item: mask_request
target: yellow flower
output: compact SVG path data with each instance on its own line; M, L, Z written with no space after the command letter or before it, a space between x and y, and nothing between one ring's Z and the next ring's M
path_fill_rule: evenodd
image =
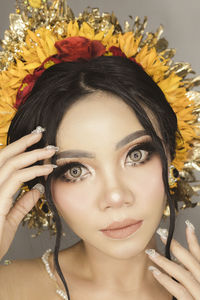
M170 66L167 59L163 58L162 54L158 53L155 47L149 47L149 45L141 46L142 35L136 38L133 32L119 33L114 33L114 25L105 31L101 30L96 32L92 26L85 22L80 26L76 19L66 24L66 32L62 35L67 37L80 36L93 40L99 40L106 48L107 52L105 55L113 55L109 52L109 48L113 46L120 47L127 57L135 57L136 61L141 64L144 69L160 87L175 113L177 117L179 130L183 139L181 141L177 136L177 143L176 156L173 162L174 166L180 171L184 167L184 163L187 159L188 152L191 146L191 142L196 136L194 127L189 123L195 119L195 115L191 114L194 108L194 103L186 97L186 90L182 85L182 78L173 73L168 73ZM54 33L52 29L42 27L33 32L28 29L25 42L21 48L20 57L15 59L16 62L11 64L8 70L0 73L0 99L2 99L0 109L0 143L5 144L7 131L10 123L15 113L14 105L16 100L16 95L23 79L28 74L32 74L36 68L40 66L45 59L53 55L57 54L57 50L54 45L56 41L63 39L59 34ZM30 0L30 6L37 8L41 5L41 1ZM49 60L44 67L47 68L55 63Z
M29 0L29 3L31 7L36 8L40 8L41 6L41 2L42 4L41 0Z
M121 49L129 59L130 57L134 56L137 53L139 44L141 40L142 36L138 37L140 38L135 39L133 32L128 32L124 34L119 36L119 45Z
M79 26L77 21L70 21L67 27L67 37L78 36L79 32Z
M136 61L141 64L144 69L147 73L147 74L153 78L156 83L163 79L164 77L165 72L167 71L169 67L165 65L166 61L157 53L155 48L148 49L148 45L145 45L139 52L136 56Z
M26 63L23 63L22 69L27 71L29 73L33 73L34 70L42 64L44 60L50 56L54 55L58 52L57 51L54 45L57 40L58 40L54 34L49 30L45 28L41 28L33 32L29 30L28 30L26 38L26 46L22 46L21 49L21 55Z
M44 68L47 69L55 64L52 60L47 61L44 65Z
M95 35L94 29L87 23L85 22L84 21L80 29L79 34L80 36L93 40Z
M11 121L13 118L16 112L16 111L12 106L5 102L1 99L0 104L0 144L3 144L4 147L6 145L7 137L8 128L9 128ZM0 148L2 147L1 145Z

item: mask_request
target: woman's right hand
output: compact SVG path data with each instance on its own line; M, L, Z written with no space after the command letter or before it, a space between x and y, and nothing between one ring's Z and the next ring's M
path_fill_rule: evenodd
M31 180L39 176L48 176L53 171L54 165L45 165L29 166L38 161L52 157L55 153L56 149L48 149L44 148L31 151L25 152L27 148L36 143L41 139L42 133L35 130L34 133L27 135L3 148L0 152L0 261L8 250L14 237L20 223L24 217L33 207L41 196L38 190L34 189L26 193L13 205L13 197L24 182Z

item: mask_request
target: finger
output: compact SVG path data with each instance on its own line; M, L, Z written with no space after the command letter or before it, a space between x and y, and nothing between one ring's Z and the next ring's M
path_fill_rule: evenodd
M19 169L29 166L40 160L49 158L50 157L54 154L57 149L58 148L52 148L44 147L46 148L34 150L29 152L26 152L11 158L1 167L0 172L0 186L5 181L6 181L11 174Z
M20 223L24 217L33 207L36 203L40 197L40 192L36 190L31 190L23 195L17 202L10 211L7 217L0 216L0 242L2 245L9 245L12 241L14 237L18 227ZM2 257L7 251L8 250L6 246L4 247L6 248L1 248L0 251L0 257Z
M176 240L172 239L170 249L175 257L179 260L186 269L190 271L196 280L200 283L200 268L199 261L194 257L192 253L186 249L179 243ZM161 238L161 239L165 245L166 243L166 239ZM199 244L195 245L198 246L198 245ZM198 252L198 249L197 250Z
M153 274L157 281L163 286L164 286L166 290L168 290L169 293L174 296L178 299L183 300L194 300L194 299L190 293L189 293L185 287L171 278L167 274L163 273L159 270L153 266L150 266L149 269Z
M168 274L178 280L194 298L195 299L200 299L200 286L199 284L190 271L185 270L184 267L181 266L171 261L165 257L161 255L153 249L149 249L145 251L149 256L150 259L159 266Z
M23 152L29 147L36 143L41 139L42 135L42 133L38 131L38 133L36 130L36 133L31 133L10 144L4 148L0 150L0 167L11 157L21 153Z
M10 176L9 180L5 181L3 185L1 186L0 187L0 216L2 216L6 217L12 205L12 200L13 196L23 183L33 179L37 177L44 176L50 174L53 170L55 166L53 165L41 165L39 166L35 166L28 168L16 171L12 176Z
M200 246L197 237L195 233L195 229L194 225L189 222L189 220L186 220L185 222L187 226L186 227L186 237L189 249L191 253L196 259L200 264Z
M28 212L32 209L39 199L41 195L39 191L37 190L31 190L23 195L23 197L19 199L16 203L11 209L7 216L7 221L13 228L17 228L20 223L24 217L25 216L26 216Z

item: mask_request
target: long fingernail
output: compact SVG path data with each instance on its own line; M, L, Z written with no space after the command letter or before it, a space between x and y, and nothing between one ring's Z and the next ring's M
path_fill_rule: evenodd
M161 274L160 269L159 271L156 267L152 266L149 266L148 269L149 270L152 272L154 273L152 274L159 275Z
M55 150L57 153L59 151L59 147L53 145L49 145L44 148L47 150Z
M185 222L185 223L190 230L190 231L194 232L195 230L195 228L193 224L187 219Z
M36 129L31 132L33 134L39 134L44 132L45 130L46 129L40 126L37 126Z
M36 189L37 190L42 194L46 193L45 192L45 188L42 184L38 183L32 187L32 190Z
M147 254L151 257L154 258L160 255L154 250L156 249L146 249L145 252Z
M45 165L44 166L44 167L51 168L57 168L59 166L52 164L47 164Z
M164 228L158 228L156 232L156 233L162 237L162 238L166 240L168 236L168 230Z

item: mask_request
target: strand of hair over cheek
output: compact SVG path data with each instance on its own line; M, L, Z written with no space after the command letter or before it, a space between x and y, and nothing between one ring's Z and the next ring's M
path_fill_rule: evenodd
M54 260L55 267L58 274L60 278L63 283L68 299L69 300L70 300L70 296L67 284L60 266L58 258L62 233L62 226L60 218L57 210L53 201L51 190L51 183L53 178L53 174L50 174L47 179L46 184L46 193L47 201L52 212L54 217L54 219L56 226L56 239L53 256Z
M166 159L164 160L162 160L163 170L163 179L168 202L170 210L170 220L169 231L167 241L165 248L165 257L171 260L170 248L175 228L175 220L176 216L175 212L175 208L178 209L177 205L172 198L170 193L170 189L168 179L168 164ZM177 300L177 298L173 296L172 300ZM177 282L179 282L173 277L171 278Z

